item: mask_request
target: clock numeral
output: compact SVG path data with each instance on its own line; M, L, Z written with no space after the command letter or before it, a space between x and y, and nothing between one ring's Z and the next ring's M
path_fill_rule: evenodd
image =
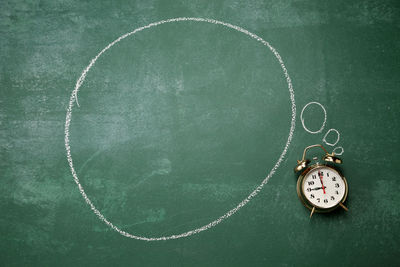
M307 191L310 192L313 190L311 188L307 188Z
M322 170L320 173L321 176L324 176L324 174Z
M319 202L317 203L320 203L320 198L315 199Z
M308 185L314 185L314 181L310 181L309 183L308 181Z
M335 188L339 188L339 183L336 183L335 186Z
M312 175L312 179L316 179L317 178L316 175Z
M332 177L332 181L336 181L336 177Z
M338 196L339 192L337 189L335 192Z
M324 203L328 203L328 199L324 199Z
M315 198L314 194L311 194L310 197L311 199Z
M327 177L329 177L329 172L327 172Z
M334 196L331 196L331 200L335 200Z

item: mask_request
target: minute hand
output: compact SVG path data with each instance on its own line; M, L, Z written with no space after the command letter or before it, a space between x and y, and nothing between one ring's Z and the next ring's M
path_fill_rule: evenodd
M321 183L324 195L325 194L326 194L324 185L323 184L323 176L321 172L319 170L318 173Z

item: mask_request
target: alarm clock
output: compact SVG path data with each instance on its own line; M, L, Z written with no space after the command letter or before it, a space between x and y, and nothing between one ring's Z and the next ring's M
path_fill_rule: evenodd
M297 182L297 194L300 200L305 207L311 210L310 219L314 213L323 213L330 212L340 207L347 211L349 210L344 204L348 194L348 185L346 179L336 167L336 164L341 164L342 160L333 153L329 153L322 145L318 144L309 146L304 149L302 160L298 161L296 166L294 169L295 173L300 173ZM322 157L323 164L317 162L310 166L311 160L305 159L306 153L308 150L319 146L326 154ZM312 160L318 160L315 156Z

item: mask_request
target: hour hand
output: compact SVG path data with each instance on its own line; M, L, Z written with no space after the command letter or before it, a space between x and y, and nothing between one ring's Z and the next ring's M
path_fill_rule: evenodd
M324 188L324 189L327 187L323 186L325 187L319 187L313 188L310 190L319 190Z

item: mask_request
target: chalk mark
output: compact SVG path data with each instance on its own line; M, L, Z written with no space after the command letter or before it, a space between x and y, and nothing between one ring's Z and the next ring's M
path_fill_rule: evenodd
M331 152L334 153L335 155L339 155L339 156L343 154L344 152L344 151L343 147L339 146L340 147L335 147L333 151ZM340 151L342 152L334 152L338 149L342 150Z
M335 129L329 129L325 135L324 136L322 140L324 143L330 146L334 146L339 142L340 138L340 133ZM337 134L337 138L335 142L333 143L331 143L326 140L326 138L329 134L331 132L335 132Z
M84 69L76 83L75 87L71 95L66 115L65 128L65 138L64 138L68 162L75 182L83 198L100 220L119 233L124 236L130 238L147 241L155 241L176 239L193 235L209 229L215 226L231 216L253 199L263 188L276 171L282 162L287 152L293 137L294 129L295 131L296 113L295 97L291 79L285 65L280 55L275 48L262 38L238 26L228 23L212 19L204 18L181 17L179 18L174 18L151 23L147 25L134 30L121 36L109 44L96 55L90 62L88 66ZM127 232L121 229L105 218L105 217L95 206L89 198L80 182L76 172L74 168L69 141L69 131L74 103L79 107L78 100L78 93L81 86L85 79L88 72L93 66L99 57L114 45L125 38L146 29L157 26L162 24L183 21L189 21L204 22L227 27L243 33L267 46L277 59L285 76L290 96L291 106L291 124L287 140L282 152L274 166L269 173L255 190L254 190L242 201L223 215L207 224L201 227L182 233L168 236L154 237L149 237L134 235Z
M327 113L323 105L318 102L310 102L304 106L301 112L300 117L303 128L308 132L312 134L316 134L322 132L325 126L327 118ZM324 113L324 120L322 125L320 129L316 131L312 131L308 129L305 125L303 115L304 110L310 105L311 105L314 104L319 105L322 109Z

